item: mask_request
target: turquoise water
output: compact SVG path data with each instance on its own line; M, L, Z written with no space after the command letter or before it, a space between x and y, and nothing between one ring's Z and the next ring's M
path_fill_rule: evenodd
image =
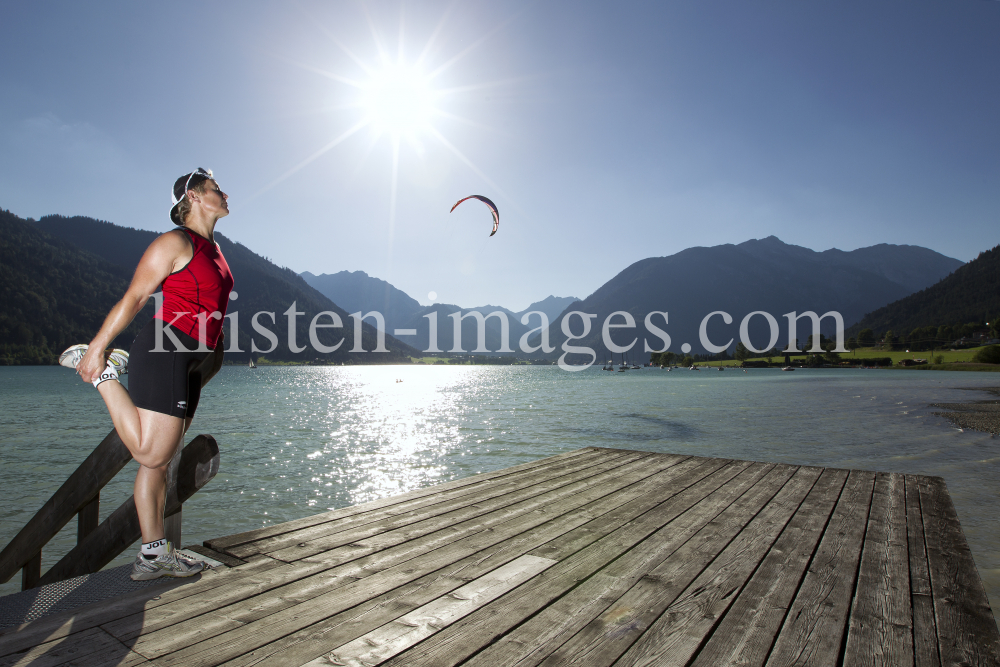
M1000 605L1000 538L995 526L1000 509L1000 441L986 434L958 430L932 412L927 403L969 401L991 396L965 388L1000 385L1000 377L992 374L888 371L692 371L564 372L555 367L394 366L390 367L225 367L205 390L190 434L211 433L221 448L221 471L184 509L184 544L194 543L512 465L590 445L754 460L938 475L945 477L990 598ZM4 500L0 509L0 545L5 545L112 427L98 394L65 369L54 367L0 367L0 482ZM134 461L102 493L101 519L131 495ZM75 543L75 519L43 553L43 568L53 563ZM20 589L18 576L0 587L2 595ZM131 561L129 551L114 564Z

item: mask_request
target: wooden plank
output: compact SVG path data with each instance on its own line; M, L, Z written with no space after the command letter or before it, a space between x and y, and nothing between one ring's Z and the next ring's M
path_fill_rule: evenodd
M459 523L452 517L402 527L380 536L378 544L370 545L360 542L341 550L345 557L332 557L328 553L321 562L304 562L293 568L279 570L208 595L186 599L181 603L107 625L106 629L121 640L135 639L140 632L146 635L141 644L145 647L158 641L152 634L181 622L194 629L201 640L326 593L378 570L419 555L432 548L484 530L524 513L540 511L548 503L571 496L590 484L612 479L617 475L652 475L661 467L671 467L682 457L660 456L657 464L644 463L649 456L629 456L631 463L616 467L617 458L602 465L606 470L595 476L593 470L581 472L575 483L560 487L555 480L547 492L540 486L519 503L490 511L490 503L479 503L465 520ZM210 620L194 620L195 615L213 613ZM380 551L384 554L377 558L364 558ZM257 599L262 593L272 591L267 598ZM228 608L225 614L214 613L224 607ZM251 601L237 607L243 599Z
M246 564L245 560L239 559L223 553L215 551L202 545L189 545L184 547L184 551L194 552L207 558L215 560L222 563L228 567L232 568L241 566Z
M81 632L37 644L29 649L0 658L0 667L133 667L150 663L98 628L91 628Z
M615 528L647 512L668 496L679 493L721 466L723 461L693 458L653 476L593 502L574 512L566 513L494 546L488 547L446 568L417 579L310 627L249 653L226 664L231 667L301 664L321 655L333 646L363 634L388 618L393 618L459 585L463 581L449 585L449 577L472 578L524 553L538 554L538 547L560 541L558 537L578 532L589 536L589 541L571 540L581 548L600 539L609 523L603 518L615 515ZM740 470L749 464L739 464Z
M731 484L734 489L744 485L746 489L771 469L771 465L721 459L708 459L698 458L689 462L689 468L681 470L670 469L644 481L634 499L533 550L531 554L563 561L600 540L602 551L624 554L641 542L639 535L646 537L719 490L721 486Z
M837 665L854 587L874 484L875 473L864 471L851 471L843 491L821 541L781 628L766 665L777 667L799 666L820 667Z
M437 598L388 624L379 627L332 651L329 657L318 658L308 663L303 667L320 667L331 664L356 665L374 665L400 653L495 599L519 586L556 563L554 560L524 555L499 568L477 578L447 595Z
M28 665L35 667L56 667L72 660L104 651L112 651L123 648L119 642L98 628L92 628L86 631L78 633L69 638L65 637L41 643L25 651L5 656L0 659L0 667L24 667Z
M774 471L774 466L731 461L687 489L658 504L654 504L638 518L607 517L599 527L607 532L606 536L574 554L564 554L563 562L541 575L531 591L517 592L481 611L387 664L415 666L536 664L608 607L642 577L673 554L738 499ZM529 553L552 553L542 548Z
M778 466L774 473L784 473L779 477L766 478L732 506L733 512L721 514L718 524L708 526L673 558L662 563L641 579L609 609L595 619L540 664L545 665L609 665L619 660L623 665L649 665L664 661L668 664L685 664L713 625L717 615L725 610L818 478L819 469Z
M843 662L849 665L914 665L908 552L907 546L905 493L903 476L899 474L877 473L850 618Z
M450 529L428 536L431 550L419 539L403 543L392 553L378 553L349 565L357 580L302 602L293 599L291 605L274 612L261 613L253 608L253 602L190 623L186 622L166 632L156 632L138 638L133 649L148 658L157 657L164 664L202 665L222 662L323 620L347 608L363 602L383 591L399 586L489 546L513 537L568 511L577 509L652 474L646 458L629 465L632 471L614 470L589 480L525 501L516 511L505 508L496 512L498 523L481 530L471 530L481 519L471 522L467 537L456 540ZM251 620L240 627L225 627L227 616L240 611L249 613ZM219 625L213 625L215 618L220 618ZM399 554L404 554L405 558L401 563Z
M920 505L919 482L917 476L907 475L903 478L905 483L906 516L911 596L913 608L914 667L940 667L937 633L930 582L922 514Z
M282 541L268 548L251 545L272 558L290 562L327 552L340 546L354 543L403 526L417 526L424 520L440 523L457 523L469 517L519 502L524 499L549 490L565 486L641 459L648 458L649 454L621 452L618 456L607 456L598 461L588 461L573 465L567 465L565 473L555 474L547 471L525 474L520 478L482 491L473 495L466 495L427 505L398 514L371 517L372 521L342 530L336 529L308 541L301 541L297 534L289 541Z
M509 562L516 554L505 542L480 551L473 555L404 585L383 592L360 604L338 613L321 622L246 653L224 663L227 667L268 667L303 664L327 653L335 647L373 630L437 596L445 595L492 568Z
M192 579L170 580L114 598L50 616L17 626L0 630L0 657L25 650L40 643L71 635L125 617L142 617L146 610L162 604L166 604L196 593L227 585L235 577L251 577L257 572L278 566L289 567L285 564L264 557L256 557L255 561L243 566L239 570L223 570L206 572Z
M768 553L760 567L737 598L692 662L691 667L716 667L720 665L737 665L755 667L763 665L794 596L842 491L848 475L846 470L825 469L814 487Z
M77 659L61 665L59 667L133 667L148 666L152 664L140 655L129 650L123 648L105 653L92 655Z
M206 541L205 545L217 551L225 551L236 546L277 536L359 514L417 499L424 499L455 489L469 486L484 485L490 481L516 475L535 468L550 468L580 456L600 456L603 452L614 451L602 448L586 447L580 449L495 471L462 478L365 503L305 517L291 521Z
M1000 636L980 578L943 479L939 477L922 477L918 484L926 541L931 586L938 632L941 663L945 665L1000 665Z

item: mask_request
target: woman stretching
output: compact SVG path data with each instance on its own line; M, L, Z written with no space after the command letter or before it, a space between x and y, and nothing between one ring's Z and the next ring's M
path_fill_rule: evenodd
M165 538L164 524L167 466L181 446L196 409L197 396L189 396L188 371L191 361L199 362L212 353L220 341L223 321L234 282L228 266L213 237L217 221L229 213L226 194L221 191L210 170L199 169L176 180L172 193L174 203L169 215L178 228L156 238L142 256L125 296L114 306L90 345L75 345L61 354L60 364L75 369L84 381L92 382L104 400L120 438L139 465L134 487L134 497L142 534L142 547L133 565L132 580L147 580L163 576L184 577L196 574L206 566L203 562L179 556ZM162 306L134 340L130 353L105 349L131 322L152 294L162 288ZM130 374L128 391L118 381L119 374Z

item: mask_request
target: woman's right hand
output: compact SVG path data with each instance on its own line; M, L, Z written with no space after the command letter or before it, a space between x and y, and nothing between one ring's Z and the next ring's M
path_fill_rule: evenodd
M96 346L92 344L83 358L77 365L76 370L81 377L83 381L92 383L104 370L107 363L104 357L104 351L102 346Z

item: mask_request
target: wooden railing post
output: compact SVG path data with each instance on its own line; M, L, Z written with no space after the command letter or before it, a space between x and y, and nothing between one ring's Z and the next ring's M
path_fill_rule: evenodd
M41 551L39 551L25 563L22 569L22 590L27 590L36 586L41 576Z
M78 532L77 543L82 542L86 536L96 529L99 523L100 492L90 502L83 506L78 515Z
M182 508L178 508L177 512L169 516L165 517L164 522L165 538L177 549L181 549L182 519Z

